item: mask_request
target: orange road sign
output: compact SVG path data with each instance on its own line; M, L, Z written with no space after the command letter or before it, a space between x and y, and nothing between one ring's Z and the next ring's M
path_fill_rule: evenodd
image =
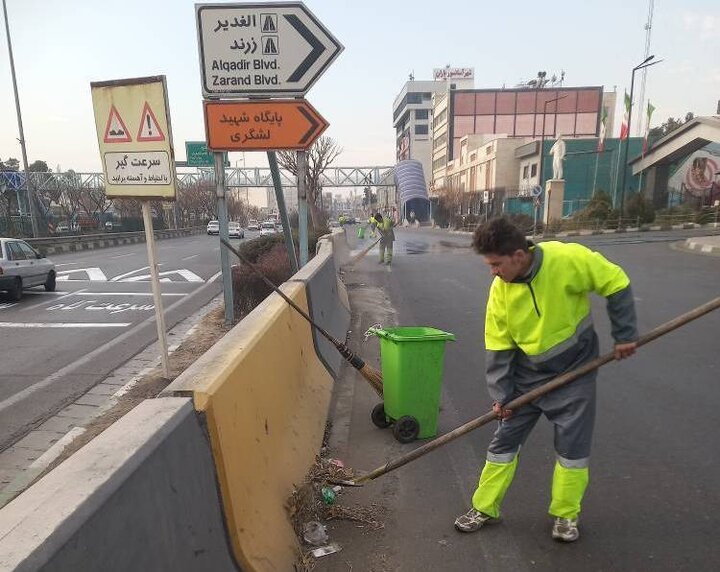
M325 119L304 99L295 100L262 100L238 102L226 101L204 101L204 110L208 148L214 151L262 151L287 149L307 150L329 125Z

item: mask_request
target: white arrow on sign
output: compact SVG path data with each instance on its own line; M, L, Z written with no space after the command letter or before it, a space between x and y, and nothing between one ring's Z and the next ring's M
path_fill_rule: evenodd
M92 267L93 268L78 269L59 271L57 273L57 281L100 281L104 282L107 281L107 277L100 268ZM70 275L77 273L84 273L87 275L87 279L79 277L70 277Z
M259 96L303 96L344 49L338 41L302 3L255 3L222 5L214 4L196 4L196 11L203 96L209 98Z

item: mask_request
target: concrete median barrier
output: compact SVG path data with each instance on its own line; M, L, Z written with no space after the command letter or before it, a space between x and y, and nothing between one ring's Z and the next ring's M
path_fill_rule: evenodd
M291 571L299 553L299 546L284 505L295 487L302 483L321 446L332 388L332 379L316 354L309 325L276 294L267 298L167 388L162 395L192 395L196 409L204 414L211 440L229 532L237 559L244 570ZM304 283L295 281L283 284L283 292L304 309L308 308Z
M341 342L345 341L350 322L350 308L346 288L338 277L333 253L335 243L344 241L344 234L338 233L340 239L333 242L333 236L321 238L318 242L318 252L310 262L291 278L291 281L302 281L306 284L310 315L313 320ZM335 347L313 328L312 332L313 342L318 356L335 379L339 374L340 368L344 360Z
M145 401L10 503L0 510L0 569L23 571L61 571L100 570L107 572L135 570L214 571L238 570L230 548L224 523L209 442L189 399L162 398Z

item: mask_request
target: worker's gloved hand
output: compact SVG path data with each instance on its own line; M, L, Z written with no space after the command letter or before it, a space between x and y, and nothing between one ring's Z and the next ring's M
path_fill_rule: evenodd
M626 343L616 344L614 347L614 355L616 360L621 360L631 356L635 353L637 346L637 342Z
M512 410L507 409L503 408L499 402L493 402L493 411L498 419L502 420L503 419L508 419L513 414Z

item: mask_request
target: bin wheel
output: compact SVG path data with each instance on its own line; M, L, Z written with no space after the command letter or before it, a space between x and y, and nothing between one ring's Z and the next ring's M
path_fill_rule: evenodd
M371 415L371 419L374 425L382 429L389 427L391 423L386 416L383 403L378 403L373 409Z
M403 416L397 420L393 429L393 433L396 440L402 443L409 443L417 439L420 429L418 421L413 416Z

